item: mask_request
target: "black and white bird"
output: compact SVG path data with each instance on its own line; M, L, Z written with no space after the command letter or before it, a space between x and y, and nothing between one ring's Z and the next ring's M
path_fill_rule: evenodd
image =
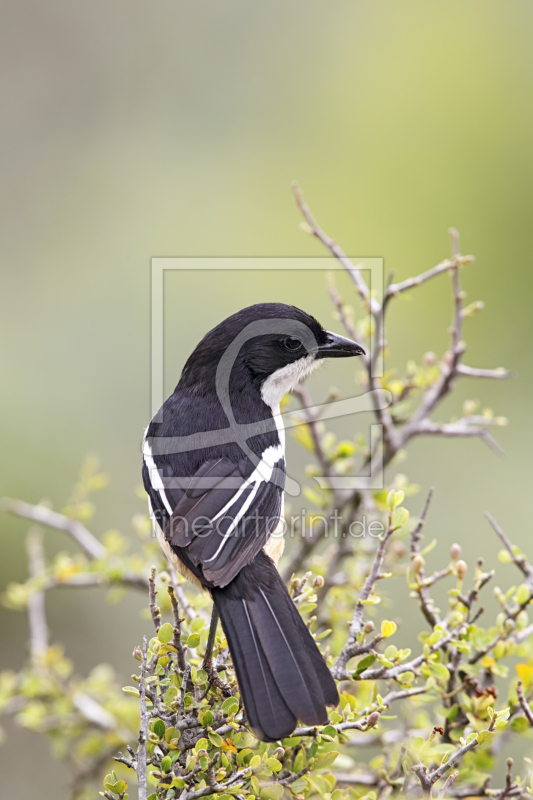
M329 670L275 567L283 549L283 538L274 535L282 518L285 477L284 432L279 409L281 398L327 358L363 355L363 347L348 339L325 330L315 318L293 306L267 302L245 308L220 323L203 338L185 364L178 386L148 426L143 444L143 479L160 543L167 557L181 573L210 593L228 643L249 723L256 736L265 741L276 741L291 734L299 720L310 726L327 722L326 706L338 704L338 692ZM216 611L209 641L212 646L217 619Z

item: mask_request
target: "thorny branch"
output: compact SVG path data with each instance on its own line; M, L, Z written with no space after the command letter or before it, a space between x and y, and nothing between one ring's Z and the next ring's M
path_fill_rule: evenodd
M358 294L374 322L375 331L369 354L362 357L373 398L378 398L381 384L375 368L386 347L385 328L385 315L390 299L444 273L451 275L453 306L450 347L439 365L440 376L427 387L411 416L401 424L395 423L391 410L376 401L374 411L383 431L383 451L373 454L373 467L376 471L389 464L399 451L414 437L425 435L480 438L500 455L501 450L485 428L495 422L484 418L474 420L465 417L456 422L444 424L433 422L430 417L450 391L458 377L502 379L510 377L511 373L501 368L490 370L468 367L460 363L466 347L461 337L465 312L459 272L462 267L474 260L472 256L462 256L459 251L459 238L456 229L450 229L452 244L452 257L416 277L388 285L382 301L372 296L361 272L332 238L321 229L304 199L301 189L294 182L293 191L297 205L305 220L304 230L319 240L342 265L350 277ZM286 573L287 577L300 570L305 560L322 539L324 534L319 526L312 535L302 539L291 560ZM352 338L358 338L345 310L345 306L331 278L329 282L329 292L348 335ZM332 467L315 430L311 428L316 456L327 477ZM332 492L331 507L339 507L339 495ZM310 398L305 394L306 405L311 405ZM311 426L315 421L309 418L308 422Z

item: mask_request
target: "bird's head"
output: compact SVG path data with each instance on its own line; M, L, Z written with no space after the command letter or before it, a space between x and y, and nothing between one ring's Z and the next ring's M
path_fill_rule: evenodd
M273 408L279 405L281 398L326 359L364 355L364 349L354 341L326 330L314 317L295 307L279 303L262 303L245 308L224 320L204 337L186 363L181 380L189 384L205 379L209 375L215 375L222 381L231 374L233 380L248 381L258 388L265 403Z

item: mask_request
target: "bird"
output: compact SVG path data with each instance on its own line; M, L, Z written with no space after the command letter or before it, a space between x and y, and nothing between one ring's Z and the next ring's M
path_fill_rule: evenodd
M211 595L214 605L205 663L209 665L219 617L226 638L249 726L258 739L272 743L290 735L299 721L311 727L328 723L327 705L337 706L339 699L335 682L311 634L293 602L276 566L283 550L284 538L276 535L282 525L284 488L286 478L284 429L280 411L281 399L327 359L363 355L365 350L354 341L326 330L314 317L296 307L280 303L260 303L242 309L218 324L204 336L185 363L178 385L149 424L144 436L142 474L157 538L167 558L180 573Z

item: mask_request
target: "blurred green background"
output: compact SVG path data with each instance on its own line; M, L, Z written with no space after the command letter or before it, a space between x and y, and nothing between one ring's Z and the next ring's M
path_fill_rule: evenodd
M318 243L297 230L300 220L289 189L296 177L320 223L353 256L382 256L398 280L433 266L449 253L448 226L460 228L462 250L478 257L463 277L469 300L484 299L487 310L465 325L469 364L487 367L505 365L518 373L513 382L462 384L448 411L460 410L460 397L478 397L512 422L496 436L508 455L501 461L479 441L419 440L402 469L423 488L438 487L427 530L443 551L458 538L469 561L482 552L491 564L498 549L482 513L489 508L514 540L527 549L529 541L532 251L531 193L533 158L533 7L528 0L449 0L445 3L383 0L228 2L170 0L93 2L3 0L0 25L2 292L0 298L2 394L2 469L0 493L35 502L47 497L58 508L65 502L85 454L96 451L113 482L101 496L93 530L128 529L132 515L143 507L133 492L139 482L140 440L150 415L150 258L155 255L324 255ZM225 284L199 275L167 277L167 390L171 389L189 352L203 333L230 313L258 299L295 302L335 327L322 280L275 274L251 280L229 272ZM132 650L145 626L137 613L144 600L136 595L110 609L97 591L64 592L47 598L53 639L63 641L81 673L103 660L111 661L127 682ZM391 367L432 349L443 353L449 321L449 287L445 276L394 305L390 319ZM8 766L28 767L27 797L66 797L67 774L50 759L46 742L8 727L9 739L0 750L1 799L16 794ZM0 585L25 577L24 524L3 516ZM2 610L0 667L18 667L26 654L25 617ZM317 400L338 380L348 393L351 383L337 365L309 384ZM47 533L48 553L70 546L59 534ZM423 500L421 494L410 503L415 511Z

